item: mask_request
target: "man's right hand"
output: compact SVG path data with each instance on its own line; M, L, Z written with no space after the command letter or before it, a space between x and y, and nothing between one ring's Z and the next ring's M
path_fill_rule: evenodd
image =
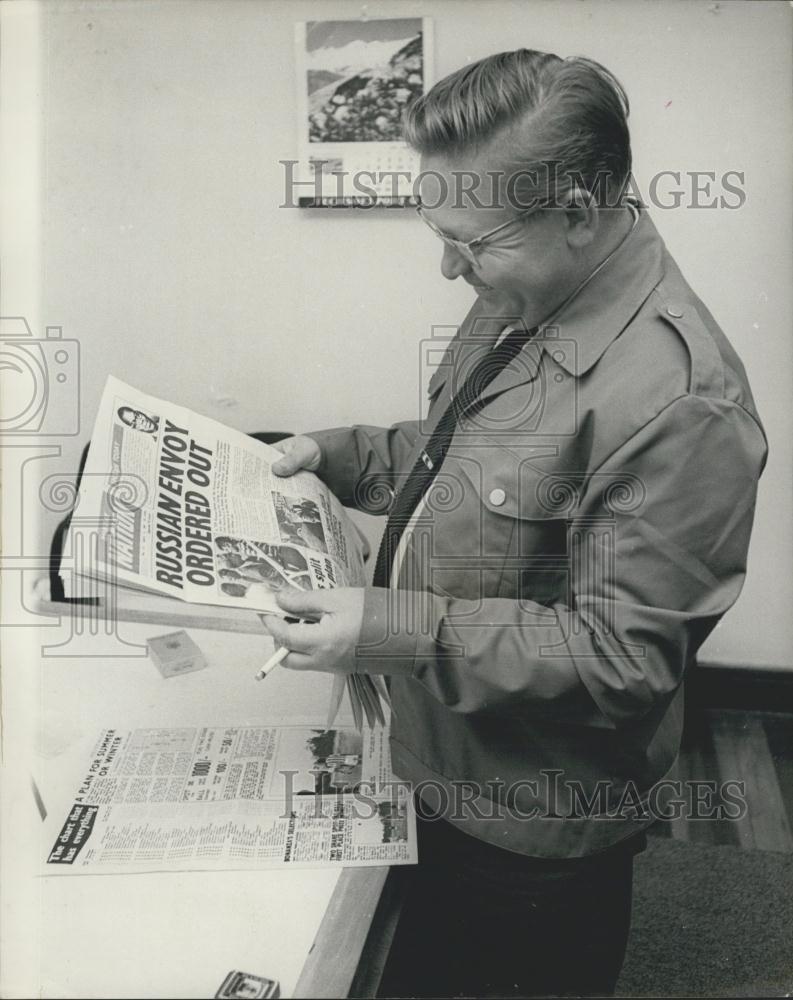
M273 464L272 469L273 473L279 476L290 476L301 470L314 472L319 467L321 459L321 450L319 444L312 438L303 435L299 435L282 440L272 446L283 453L283 457Z

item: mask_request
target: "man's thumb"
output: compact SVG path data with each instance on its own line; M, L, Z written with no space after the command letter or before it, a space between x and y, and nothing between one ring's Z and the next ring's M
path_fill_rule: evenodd
M288 476L302 470L315 471L319 467L321 458L321 450L318 444L307 436L297 436L280 444L278 449L283 451L283 457L277 460L272 467L274 474L281 476Z
M318 618L327 611L322 591L306 591L291 587L278 591L275 596L278 604L283 610L298 617L313 617Z
M296 472L298 467L298 461L293 451L289 452L273 463L271 468L273 473L280 476L289 476Z

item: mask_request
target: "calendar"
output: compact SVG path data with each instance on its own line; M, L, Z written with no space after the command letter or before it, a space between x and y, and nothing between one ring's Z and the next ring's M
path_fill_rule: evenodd
M419 171L418 155L408 148L400 133L403 109L426 90L432 83L432 54L431 21L427 18L370 18L301 22L296 25L296 59L298 83L299 157L291 177L294 196L291 203L303 207L399 207L417 204L413 185Z

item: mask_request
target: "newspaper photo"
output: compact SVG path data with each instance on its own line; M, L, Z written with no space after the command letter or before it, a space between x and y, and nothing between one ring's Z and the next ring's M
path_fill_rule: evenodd
M304 726L260 727L205 727L103 730L89 756L82 759L59 809L52 810L44 827L46 850L42 873L47 875L132 873L136 872L414 864L417 859L414 807L409 787L391 774L387 729L315 728Z
M363 584L362 539L341 505L313 473L303 472L284 479L271 474L271 465L282 456L276 449L211 419L147 395L110 376L103 394L80 487L76 514L82 522L101 523L107 532L107 544L100 547L86 574L197 603L238 607L281 614L274 594L285 585L308 590Z

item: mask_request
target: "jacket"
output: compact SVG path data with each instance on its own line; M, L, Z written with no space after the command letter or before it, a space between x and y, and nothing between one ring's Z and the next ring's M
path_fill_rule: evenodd
M394 771L415 785L428 804L469 834L510 850L537 857L577 857L604 850L637 832L666 807L661 794L679 749L683 715L682 680L699 647L738 596L744 579L757 487L768 449L743 365L711 315L683 278L645 211L613 258L485 390L485 405L470 424L462 423L411 533L396 590L368 587L355 669L387 675L392 701L391 747ZM357 426L314 433L323 450L319 474L345 504L373 511L372 500L398 488L471 363L506 323L477 303L447 348L429 384L429 416L387 428ZM423 348L439 354L436 341Z

